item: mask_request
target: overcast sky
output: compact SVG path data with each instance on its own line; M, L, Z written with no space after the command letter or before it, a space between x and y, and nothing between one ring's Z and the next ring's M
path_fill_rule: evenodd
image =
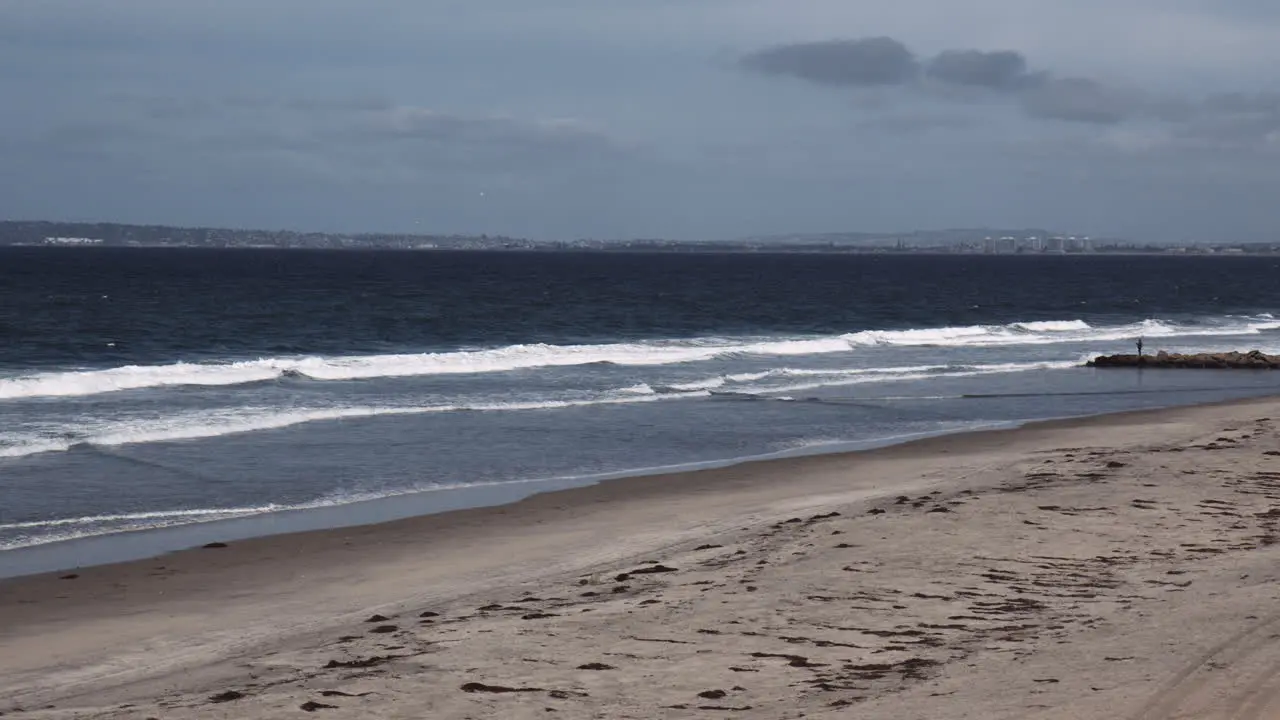
M1035 227L1148 239L1276 239L1280 232L1280 4L1272 0L898 0L892 3L809 0L225 0L199 3L168 0L5 0L0 3L0 217L360 231L487 232L541 238L723 238L779 233L990 226Z

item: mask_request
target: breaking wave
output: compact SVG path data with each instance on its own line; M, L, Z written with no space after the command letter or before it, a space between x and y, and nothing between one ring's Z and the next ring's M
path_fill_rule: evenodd
M1078 366L1078 361L1037 362L966 365L927 365L878 368L816 369L783 367L761 372L723 375L668 385L641 383L584 397L566 397L497 402L484 400L423 405L299 408L243 407L123 419L89 420L43 432L10 433L0 432L0 458L14 458L75 449L205 439L237 434L282 429L307 423L337 420L471 411L496 412L549 410L604 405L617 405L718 396L766 398L782 392L872 383L1060 369Z
M585 399L557 399L521 402L486 402L413 406L380 406L288 409L247 407L228 410L193 412L143 419L107 422L63 429L56 438L0 434L0 458L12 458L50 452L67 451L77 447L103 447L212 438L236 434L281 429L307 423L336 420L468 411L491 412L545 410L600 405L651 402L665 399L659 394L620 393L615 395Z
M132 365L112 368L33 373L0 379L0 400L88 395L170 386L228 386L279 380L347 381L418 376L494 373L528 369L605 363L626 366L655 366L702 362L737 356L806 356L874 349L879 346L976 347L1113 342L1137 337L1162 338L1253 335L1280 328L1280 321L1268 314L1248 317L1226 317L1194 323L1153 320L1098 328L1080 320L1018 322L1005 325L982 325L900 330L869 330L833 336L798 338L720 337L579 345L526 344L479 350L358 356L276 357L224 362L182 362L163 365ZM713 389L718 386L699 387L672 385L679 390Z

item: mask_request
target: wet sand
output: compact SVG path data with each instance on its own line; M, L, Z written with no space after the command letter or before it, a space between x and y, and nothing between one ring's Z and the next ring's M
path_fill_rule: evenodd
M1266 718L1280 711L1280 400L1270 399L1037 424L1020 429L950 436L860 453L767 461L708 471L629 479L536 496L519 503L380 524L232 542L141 561L0 581L0 713L20 718L298 718L464 718L855 717L872 718Z

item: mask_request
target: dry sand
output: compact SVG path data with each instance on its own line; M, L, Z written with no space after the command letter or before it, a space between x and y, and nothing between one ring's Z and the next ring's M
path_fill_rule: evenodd
M14 718L267 718L317 716L332 718L1271 718L1280 709L1280 399L1034 425L1020 430L945 437L864 453L765 462L688 474L625 480L535 497L517 504L355 528L259 539L137 562L0 582L0 712Z

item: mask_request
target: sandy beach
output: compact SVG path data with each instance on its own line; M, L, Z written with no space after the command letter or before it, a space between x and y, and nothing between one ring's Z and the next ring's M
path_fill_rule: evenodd
M1265 718L1280 715L1280 399L1035 424L1021 429L947 436L861 453L769 461L693 473L621 480L537 496L510 506L463 511L378 525L233 542L136 562L0 581L0 713L15 718L275 718L279 717L386 718Z

